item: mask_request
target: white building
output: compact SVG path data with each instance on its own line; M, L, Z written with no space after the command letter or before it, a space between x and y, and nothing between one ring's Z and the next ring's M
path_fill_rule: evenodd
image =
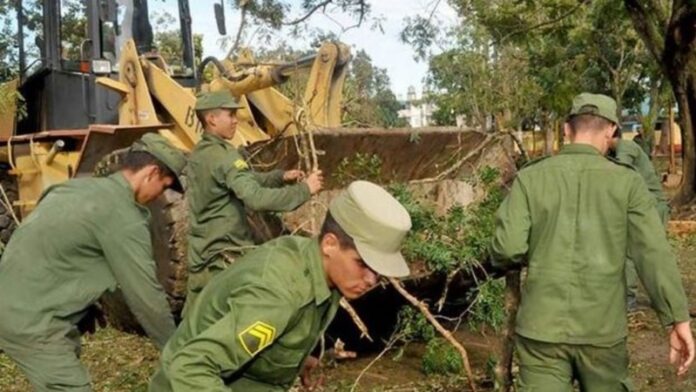
M434 105L423 100L423 93L420 98L417 97L415 87L409 85L407 96L405 103L406 108L398 111L399 118L406 118L411 128L424 127L432 125L432 112L436 109Z

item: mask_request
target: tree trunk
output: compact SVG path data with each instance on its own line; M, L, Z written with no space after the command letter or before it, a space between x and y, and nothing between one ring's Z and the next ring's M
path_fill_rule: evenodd
M681 187L677 196L673 200L673 204L680 205L693 201L696 190L696 149L694 144L695 136L694 120L696 116L696 52L690 56L691 69L683 73L679 87L675 89L675 94L679 110L679 121L682 131L682 161L683 177Z
M666 91L666 81L661 77L651 81L649 110L647 115L641 118L641 126L642 128L641 133L644 140L650 147L650 153L651 157L655 146L655 126L662 104L663 91Z
M671 203L679 205L691 202L696 194L696 153L694 121L696 117L696 49L696 9L690 0L673 0L671 6L671 16L660 0L623 0L626 8L633 22L634 26L664 74L670 81L679 110L679 121L682 132L683 178L680 190Z
M545 145L545 149L544 154L548 156L553 154L553 147L555 130L558 122L554 120L549 123L545 129L545 140L544 138Z

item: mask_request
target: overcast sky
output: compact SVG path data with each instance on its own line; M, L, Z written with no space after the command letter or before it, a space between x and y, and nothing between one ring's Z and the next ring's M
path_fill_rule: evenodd
M347 17L339 15L326 16L317 12L310 20L310 26L324 29L340 35L340 40L351 46L354 52L363 48L371 58L375 66L386 69L391 81L394 93L401 98L405 97L409 85L415 86L419 95L428 65L414 61L412 48L399 40L399 34L402 29L405 16L428 15L432 9L434 4L438 3L436 17L444 23L453 24L456 20L455 12L444 1L430 0L372 0L372 17L382 18L382 27L385 32L370 29L370 24L341 33L342 29L353 24ZM209 0L191 0L190 4L193 22L193 32L204 36L204 56L213 55L221 57L226 54L219 46L218 42L221 37L217 31L214 15L213 4L217 1ZM227 28L229 34L236 33L236 26L239 21L239 14L232 11L225 0ZM303 40L288 40L295 49L306 49L309 45ZM246 44L257 48L264 44L256 37ZM152 1L150 7L151 13L161 7L160 2ZM177 15L174 1L167 1L167 5L174 4L172 15ZM281 33L278 38L285 38Z

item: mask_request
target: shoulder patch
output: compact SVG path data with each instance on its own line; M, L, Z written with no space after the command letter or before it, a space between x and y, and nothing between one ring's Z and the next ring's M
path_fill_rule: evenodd
M245 170L249 169L249 167L245 160L241 159L238 159L233 162L233 165L236 169L241 170Z
M635 167L633 165L619 161L619 160L611 156L607 155L606 154L606 159L613 163L630 169L635 171Z
M545 156L539 157L528 161L522 165L522 166L520 169L528 167L538 163L550 157L551 157L551 155L547 155Z
M275 338L276 329L270 325L259 321L257 321L240 333L238 336L240 343L246 352L252 357L272 343Z

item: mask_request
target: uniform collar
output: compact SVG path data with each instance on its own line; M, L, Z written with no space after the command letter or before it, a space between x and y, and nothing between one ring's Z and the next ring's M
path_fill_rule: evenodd
M127 180L121 171L111 174L108 178L113 180L123 188L126 193L130 196L133 202L141 211L147 213L149 217L149 210L143 205L137 202L135 198L135 192L131 185Z
M602 155L600 151L595 147L591 145L587 144L577 143L572 143L570 144L564 145L559 154L563 155L570 154L593 155Z
M320 252L318 240L316 239L311 239L305 247L303 251L303 257L307 260L307 264L309 269L309 275L313 286L316 304L319 305L328 299L332 293L327 281Z
M202 139L212 143L219 144L225 146L230 146L228 142L224 139L218 136L206 131L204 131L202 137Z
M126 179L122 172L118 170L118 172L111 174L109 177L133 195L134 195L134 191L131 185Z

